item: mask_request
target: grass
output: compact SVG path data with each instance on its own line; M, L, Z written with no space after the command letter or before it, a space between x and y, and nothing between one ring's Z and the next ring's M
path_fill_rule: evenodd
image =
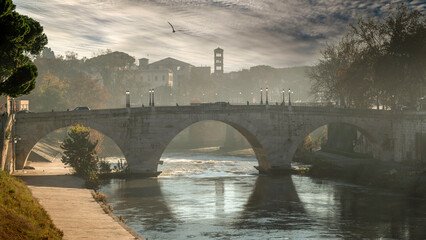
M46 211L41 206L33 197L24 183L19 179L10 176L4 171L0 170L0 239L62 239L63 233L62 231L56 228Z
M106 214L112 213L114 209L113 208L108 202L108 197L104 194L100 192L92 192L92 195L95 200L96 201L100 204L105 213L108 213Z

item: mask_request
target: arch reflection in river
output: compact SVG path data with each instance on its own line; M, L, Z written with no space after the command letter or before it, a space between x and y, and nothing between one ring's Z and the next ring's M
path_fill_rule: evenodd
M426 202L419 200L407 200L405 196L386 192L381 190L330 181L318 180L300 176L277 177L247 176L229 177L174 177L120 181L114 181L100 189L110 196L116 215L123 215L127 224L142 236L151 239L276 239L286 237L292 239L358 239L362 238L425 239L426 227Z

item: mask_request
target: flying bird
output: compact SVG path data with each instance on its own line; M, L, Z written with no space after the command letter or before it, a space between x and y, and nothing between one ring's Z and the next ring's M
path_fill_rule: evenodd
M175 33L176 32L173 26L170 22L168 22L172 29L172 32Z

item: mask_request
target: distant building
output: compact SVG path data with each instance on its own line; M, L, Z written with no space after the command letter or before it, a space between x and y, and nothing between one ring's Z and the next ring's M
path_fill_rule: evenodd
M143 58L139 59L139 68L142 69L148 69L149 61L150 60L146 58Z
M217 75L222 75L224 72L224 61L223 63L224 58L223 54L224 50L220 48L218 48L214 50L214 74Z
M145 83L149 88L166 87L173 87L173 72L169 69L143 69L145 70L141 70L140 78L141 82Z
M185 84L187 82L190 80L191 68L192 70L193 65L190 64L173 58L168 57L168 58L163 59L148 65L150 70L155 69L168 69L172 71L173 75L173 86L177 88L182 88Z
M201 82L205 82L210 80L211 71L211 67L192 67L191 70L191 80L195 80Z
M16 111L29 110L29 100L15 100L16 107Z

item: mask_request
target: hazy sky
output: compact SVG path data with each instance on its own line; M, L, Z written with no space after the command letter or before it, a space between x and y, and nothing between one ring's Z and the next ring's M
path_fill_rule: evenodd
M125 52L137 58L148 57L151 62L168 57L173 57L197 66L213 66L213 49L220 47L224 49L224 60L226 72L263 64L278 67L284 67L314 64L319 55L319 51L325 43L337 40L347 29L348 23L355 21L358 17L368 15L381 17L388 4L400 1L384 0L316 0L165 0L22 0L14 0L18 11L37 20L44 26L44 30L49 40L48 46L58 54L64 55L66 51L74 51L81 57L92 57L94 53L107 49ZM406 1L414 8L424 11L426 7L425 0ZM173 34L167 21L171 22L177 31Z

